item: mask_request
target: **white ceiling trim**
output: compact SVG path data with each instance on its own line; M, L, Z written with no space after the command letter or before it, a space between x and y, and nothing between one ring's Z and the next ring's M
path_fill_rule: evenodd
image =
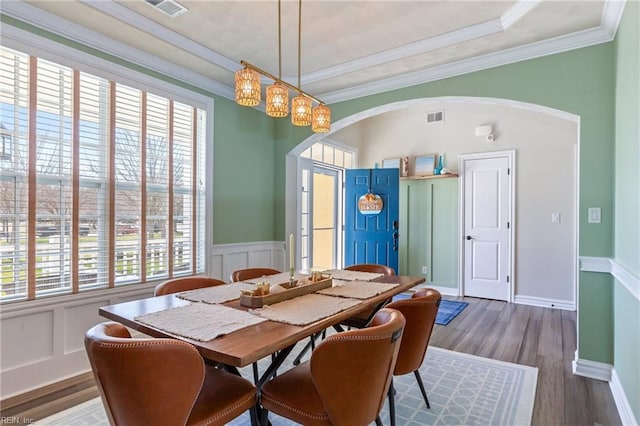
M202 75L186 69L153 55L131 47L87 28L64 19L19 0L20 1L5 1L1 3L1 12L6 15L62 36L86 46L96 49L124 60L187 83L229 99L234 99L235 94L233 89L223 84Z
M230 72L234 72L242 67L239 63L213 50L209 49L194 41L155 22L154 21L115 2L111 1L79 0L84 4L93 8L101 12L133 26L159 39L195 55L206 61L214 64Z
M433 50L446 47L501 32L507 29L539 4L540 0L519 0L499 18L408 44L320 70L300 75L301 83L308 84L337 77L341 75L362 70L393 61L429 52ZM85 4L156 37L161 40L193 54L230 72L235 72L241 67L239 63L199 44L179 34L132 10L113 2L85 0L79 0ZM295 81L295 76L283 76L284 81Z
M315 82L334 78L341 75L364 70L371 67L425 53L437 49L461 43L500 32L503 30L501 22L498 18L489 21L460 29L426 39L404 45L400 47L373 54L334 66L328 67L318 71L305 74L301 77L301 81L305 84L309 84Z
M302 82L307 84L332 78L348 73L360 71L371 67L425 53L442 48L498 33L503 32L519 20L540 3L540 0L519 0L498 18L425 39L382 52L370 55L338 65L306 74L301 77Z
M467 59L453 63L361 85L346 89L317 95L327 103L334 103L383 92L508 64L516 62L607 42L613 40L623 12L626 0L606 0L600 27L554 38L520 47ZM124 44L98 33L27 4L20 0L0 2L2 13L33 25L66 37L77 42L193 85L232 100L235 98L234 89L216 81L178 66L172 63ZM510 9L509 14L500 25L512 25L516 16L523 16L525 5L521 5L515 10Z
M416 85L513 63L559 53L612 41L615 36L615 28L605 28L601 26L594 29L585 30L574 33L497 52L483 55L427 69L388 78L338 91L324 93L316 95L329 104ZM612 11L621 11L616 8L612 8ZM605 22L614 22L613 18Z
M133 71L126 67L105 59L103 59L22 29L8 25L2 27L2 45L8 48L13 49L75 69L90 73L108 80L132 86L136 88L168 97L176 101L206 109L209 111L213 111L213 98L175 85L170 84L144 73Z
M542 0L520 0L501 15L500 19L501 23L504 30L509 28L539 4Z

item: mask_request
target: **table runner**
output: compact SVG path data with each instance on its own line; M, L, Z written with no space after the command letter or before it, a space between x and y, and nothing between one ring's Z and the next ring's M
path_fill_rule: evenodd
M290 276L290 272L281 272L283 273L274 274L246 280L243 281L247 283L256 284L262 282L268 282L272 286L289 282ZM294 274L294 279L299 280L297 279L308 277L309 275L296 272Z
M312 293L261 308L253 310L251 312L264 318L274 321L300 326L309 324L320 320L340 312L358 304L362 302L354 299L340 298Z
M364 300L375 296L390 290L398 286L398 284L372 282L366 281L348 281L334 280L333 287L320 290L317 293L330 296L351 298Z
M156 312L136 317L134 320L173 334L204 342L209 341L219 336L231 333L240 329L266 321L266 320L244 311L216 304L194 303L189 305Z
M324 270L323 272L331 275L335 279L349 281L368 281L384 276L380 273L375 273L358 271L354 271L338 269Z
M239 299L242 290L250 291L255 290L256 286L252 284L241 282L229 284L220 285L182 292L178 293L176 296L183 299L195 302L202 302L210 304L219 304L238 299Z

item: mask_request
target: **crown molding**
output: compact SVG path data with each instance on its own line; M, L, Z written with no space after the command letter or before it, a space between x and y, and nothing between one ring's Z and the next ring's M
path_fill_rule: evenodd
M474 72L522 61L555 54L611 41L614 37L608 32L599 27L598 28L586 30L497 52L474 57L398 76L391 77L373 82L352 87L348 89L316 94L328 104L340 102L352 99L407 87Z
M118 3L110 1L78 0L82 3L116 19L132 26L187 52L194 54L204 60L220 67L230 72L234 72L243 67L239 63L184 36L159 24L152 20Z
M500 18L501 24L504 30L508 29L528 13L540 3L541 3L541 0L518 0L515 4L502 14Z
M229 99L234 99L234 89L202 75L169 62L156 56L134 48L77 24L54 15L36 7L32 6L21 0L15 1L5 1L1 3L1 13L26 23L56 34L85 46L93 48L131 63L198 87L202 89Z
M506 11L498 18L450 32L363 57L314 72L303 74L300 79L304 85L337 77L341 75L359 71L393 61L410 57L504 31L520 19L538 4L541 0L518 0L513 6ZM89 0L79 0L83 3L125 23L129 24L170 44L199 56L205 60L230 72L236 72L240 67L239 63L234 61L179 34L134 11L114 2L97 2ZM284 81L295 81L295 77L289 76L283 76Z
M325 68L321 70L304 74L301 78L302 83L307 84L337 77L337 76L359 71L393 61L429 52L438 49L469 41L478 38L498 33L503 30L500 19L494 19L485 22L408 44L382 52L373 54L354 60L337 65Z
M599 27L484 55L384 79L377 81L317 95L327 103L334 103L496 67L611 41L615 36L627 0L605 0L602 18ZM22 0L1 2L2 13L67 38L71 40L198 87L231 100L235 97L234 88L117 41L30 5ZM520 0L497 19L413 43L301 76L301 81L307 84L410 56L502 31L508 28L534 8L540 1ZM197 54L213 64L231 72L241 67L232 60L190 40L114 2L92 2L80 0L94 8L147 31L176 46Z

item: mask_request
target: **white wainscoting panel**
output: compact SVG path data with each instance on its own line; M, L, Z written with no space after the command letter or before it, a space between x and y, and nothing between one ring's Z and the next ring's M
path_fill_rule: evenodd
M615 259L583 256L584 257L580 257L580 271L593 272L610 273L616 280L620 284L625 288L640 302L640 278L629 271L619 264Z
M86 372L90 370L84 347L84 332L95 324L107 320L97 315L99 307L153 296L153 290L158 281L140 285L125 286L114 289L100 289L76 295L56 296L33 301L3 305L0 311L1 344L0 353L0 401ZM212 250L211 269L214 277L227 280L232 270L250 267L268 267L284 270L284 241L215 245Z
M2 321L2 356L0 365L2 370L15 369L53 358L54 354L54 314L52 310L17 316Z
M212 277L228 281L231 273L236 270L251 267L265 267L277 269L283 271L285 270L284 258L285 258L284 241L270 241L264 242L225 244L214 245L212 252L212 257L211 262L212 266L211 273Z
M101 289L76 295L55 296L45 299L3 305L0 314L0 327L2 331L0 354L0 401L10 397L87 372L90 368L84 347L84 332L95 324L107 320L98 315L98 307L152 296L156 282L142 285L129 286L112 289Z

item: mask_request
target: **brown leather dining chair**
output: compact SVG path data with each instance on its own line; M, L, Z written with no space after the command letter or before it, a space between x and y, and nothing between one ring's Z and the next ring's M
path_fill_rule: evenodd
M235 282L242 281L250 279L257 278L264 276L273 275L280 273L281 271L275 269L269 268L247 268L236 270L231 273L230 278L231 282Z
M413 372L416 378L427 408L431 408L419 370L423 362L436 318L437 313L441 300L441 293L434 289L425 288L415 292L410 299L398 300L386 305L386 308L395 309L401 312L406 320L405 329L393 375L398 376ZM395 425L395 407L393 383L388 392L391 426Z
M155 287L154 296L160 296L185 291L192 290L226 284L224 281L214 278L189 276L191 277L184 277L172 279L159 284Z
M85 346L94 376L111 425L223 425L250 409L252 424L257 424L256 405L256 388L249 381L205 364L199 352L191 344L173 339L133 339L124 325L112 321L96 325L87 331L85 338Z
M342 326L350 328L364 328L373 317L377 310L391 301L391 298L384 301L374 308L366 310L351 317L334 326L335 330L339 332L345 331ZM389 276L394 276L395 272L393 268L380 264L355 264L350 266L345 267L344 270L377 273ZM303 348L293 361L293 365L298 365L306 353L310 350L315 349L315 342L318 337L326 338L326 329L322 332L312 336L310 342L306 345Z
M398 352L405 320L398 310L382 309L374 317L369 327L335 334L324 340L312 353L310 360L291 369L268 382L262 387L260 400L263 408L261 423L267 424L268 410L304 425L338 425L363 426L375 421L377 425L381 425L379 414L389 387Z
M377 307L360 313L342 322L341 325L356 328L364 328L380 306L383 306L392 301L388 298ZM382 264L354 264L344 268L344 270L377 273L387 276L392 276L396 275L393 268Z

